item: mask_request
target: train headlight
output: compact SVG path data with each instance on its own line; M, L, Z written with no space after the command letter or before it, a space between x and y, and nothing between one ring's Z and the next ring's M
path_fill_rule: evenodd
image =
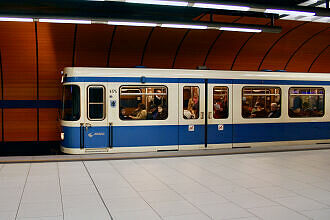
M61 132L61 139L63 142L64 138L64 132Z

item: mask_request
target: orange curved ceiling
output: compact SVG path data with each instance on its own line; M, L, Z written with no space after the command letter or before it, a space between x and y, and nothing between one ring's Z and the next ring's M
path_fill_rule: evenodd
M275 24L282 27L282 32L278 34L268 33L254 33L228 32L212 30L197 30L139 27L112 26L99 24L87 25L36 23L0 22L0 59L3 89L2 100L34 100L55 101L60 99L60 71L67 66L120 67L127 67L144 66L152 68L179 68L194 69L198 66L206 66L210 69L225 70L247 70L256 71L264 69L293 71L294 72L330 72L330 51L329 47L330 39L330 24L278 20ZM0 137L4 141L45 141L58 140L59 132L56 121L58 114L56 107L41 108L34 106L18 108L3 108L0 115L3 119L0 128ZM264 25L270 23L268 19L227 16L215 16L214 20L221 22L251 23ZM202 20L209 20L209 15L198 18Z

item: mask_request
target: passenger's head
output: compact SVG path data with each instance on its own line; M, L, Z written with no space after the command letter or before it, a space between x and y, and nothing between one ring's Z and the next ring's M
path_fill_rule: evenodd
M278 106L277 107L277 103L271 103L271 111L275 111L276 110Z
M124 115L126 114L126 112L125 108L122 108L121 110L121 114Z
M146 109L145 105L141 103L139 103L138 106L139 109L144 110Z
M158 106L158 111L159 113L163 111L163 107L162 106Z
M150 108L151 111L157 110L156 109L157 106L155 105L151 105Z

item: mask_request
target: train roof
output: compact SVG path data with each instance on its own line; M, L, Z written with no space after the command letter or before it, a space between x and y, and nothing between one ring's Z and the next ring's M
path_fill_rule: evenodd
M242 71L220 70L199 70L177 69L163 69L141 68L97 68L91 67L65 67L64 70L64 74L68 77L146 77L169 78L191 78L222 79L247 79L270 80L286 80L309 81L330 81L330 74L324 73L310 73L288 72L280 72L258 71Z

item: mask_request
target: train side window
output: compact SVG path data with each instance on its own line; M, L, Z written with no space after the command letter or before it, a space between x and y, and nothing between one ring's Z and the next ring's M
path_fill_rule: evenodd
M299 87L293 87L289 88L289 98L288 102L289 117L293 118L308 117L320 117L324 116L324 108L325 92L324 88L319 88Z
M199 117L199 101L200 103L199 96L199 87L197 86L184 86L183 89L183 118L186 119L198 119Z
M281 115L281 89L278 87L243 87L242 94L242 118L279 118Z
M64 85L63 88L62 104L61 119L67 121L76 121L80 119L80 90L79 86L75 85Z
M119 116L121 120L166 120L168 117L168 91L166 86L121 86L120 89L120 107Z
M104 112L105 104L105 92L103 91L106 89L102 86L89 86L88 89L88 118L91 120L103 120L105 117L105 110Z
M228 87L214 87L213 90L213 118L216 119L223 119L228 118Z

